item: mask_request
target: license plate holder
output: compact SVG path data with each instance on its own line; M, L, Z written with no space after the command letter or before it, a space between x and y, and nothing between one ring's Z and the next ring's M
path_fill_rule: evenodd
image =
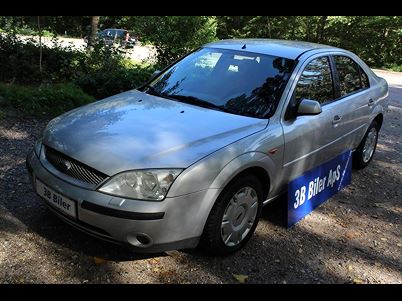
M54 208L68 216L77 219L77 202L57 192L42 182L37 178L35 179L36 191L39 195Z

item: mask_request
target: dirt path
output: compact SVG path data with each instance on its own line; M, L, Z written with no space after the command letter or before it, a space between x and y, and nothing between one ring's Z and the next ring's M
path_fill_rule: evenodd
M156 57L156 51L154 47L146 45L138 45L131 49L125 53L126 57L132 59L130 60L145 62L145 61L154 62ZM59 44L64 47L71 47L82 51L86 49L86 44L83 39L76 38L72 38L56 37ZM43 44L51 48L54 45L51 37L42 37ZM26 36L18 35L22 39L30 39L39 40L39 36Z
M248 282L257 283L402 283L401 268L401 217L402 209L401 200L402 174L401 170L402 74L390 74L390 107L380 135L378 148L372 164L364 170L353 172L351 185L321 206L291 229L284 229L279 201L264 208L262 217L255 235L244 250L232 256L224 258L211 258L197 252L174 251L150 256L134 254L122 248L105 243L74 230L50 214L29 185L24 163L26 154L45 125L46 121L5 118L0 123L0 283L222 283L236 283L234 273L248 276Z

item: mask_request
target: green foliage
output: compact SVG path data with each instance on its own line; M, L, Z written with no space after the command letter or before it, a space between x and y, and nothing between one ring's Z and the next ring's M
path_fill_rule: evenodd
M268 38L297 40L321 43L327 44L347 49L357 54L367 63L372 67L382 68L388 66L402 65L402 57L400 54L400 45L402 45L402 16L235 16L227 17L217 17L218 26L217 35L220 39L225 38Z
M2 101L0 103L0 110L11 106L26 115L41 116L46 115L55 116L76 107L92 102L94 98L84 93L80 88L73 84L45 84L38 86L27 86L11 85L0 83L0 97Z
M157 53L157 62L159 67L164 67L188 52L204 44L216 39L216 33L217 25L215 17L195 16L171 16L167 17L159 16L137 16L130 18L126 18L125 22L126 28L130 29L139 34L140 40L144 43L150 42L156 47Z
M389 65L402 65L402 58L400 48L402 44L402 16L347 16L337 17L328 17L328 21L327 40L330 44L350 50L356 53L372 67L383 67Z
M105 47L101 42L93 46L93 48L83 52L67 47L63 47L55 41L53 47L43 46L42 71L39 70L39 46L37 41L30 39L24 42L16 36L7 34L0 36L0 64L2 67L0 70L0 82L19 84L38 85L42 83L55 83L72 82L83 89L86 93L98 99L102 98L137 87L148 79L156 68L151 65L134 65L124 58L124 55L116 49Z
M65 35L77 37L81 37L86 34L88 34L88 27L90 23L90 16L40 16L40 23L45 36L51 36L54 34ZM38 16L0 16L0 28L6 31L13 31L18 34L34 35L38 29Z
M71 48L64 48L58 43L56 39L53 39L53 47L43 46L42 53L42 72L39 68L39 43L37 39L31 39L23 40L14 34L2 34L0 37L0 81L5 82L9 82L23 84L35 84L67 81L71 79L76 70L77 62L82 61L84 57L82 53Z
M385 69L392 71L398 72L402 72L402 65L392 64L384 66L384 70Z
M87 93L98 99L106 97L125 91L136 88L149 79L155 70L155 67L151 65L145 65L143 66L137 66L130 68L119 66L108 70L102 66L100 68L91 70L87 73L80 73L74 81L79 86Z
M20 35L34 36L38 36L39 35L39 31L37 29L33 29L29 27L25 26L23 27L21 27L15 28L14 33ZM55 34L45 29L46 30L42 30L41 35L44 37L53 37Z
M189 51L201 45L217 38L275 38L308 41L328 44L351 50L363 58L370 66L379 68L396 65L402 65L402 57L399 50L402 40L402 16L219 16L215 17L207 16L101 16L100 21L100 29L118 27L130 30L140 37L140 41L144 44L150 43L156 47L158 54L158 61L159 67L164 66ZM55 34L82 37L89 33L90 16L40 16L40 22L45 35ZM37 16L0 16L0 30L31 35L37 34Z
M135 65L128 61L118 49L108 48L99 43L91 50L86 52L81 60L77 63L77 70L73 78L74 83L81 87L84 91L98 99L106 97L135 88L147 80L151 76L155 69L153 65Z
M322 43L347 49L357 54L373 68L384 68L402 72L402 57L400 49L402 42L402 16L216 16L101 16L100 21L100 29L109 28L124 28L133 32L143 44L151 44L157 49L157 66L131 63L116 49L99 44L83 51L61 45L54 36L57 34L81 37L89 33L90 16L40 16L40 22L43 36L53 37L51 47L43 45L42 54L42 71L39 70L38 16L0 16L0 81L8 84L0 84L0 106L15 106L21 111L31 114L40 114L44 113L56 114L92 100L92 97L99 99L137 87L148 79L156 68L159 69L200 46L216 39L235 38L265 38L298 40ZM37 37L29 39L22 39L17 35L32 35Z

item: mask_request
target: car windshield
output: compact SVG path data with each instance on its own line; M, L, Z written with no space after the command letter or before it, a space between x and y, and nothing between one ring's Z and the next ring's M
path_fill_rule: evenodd
M117 36L115 37L120 37L124 36L126 31L125 30L113 29L106 29L102 31L101 30L100 35L104 36L108 36L112 37Z
M187 56L169 68L144 87L143 92L159 96L240 115L261 118L268 118L273 115L286 85L294 67L296 61L280 57L247 52L212 48L202 48Z

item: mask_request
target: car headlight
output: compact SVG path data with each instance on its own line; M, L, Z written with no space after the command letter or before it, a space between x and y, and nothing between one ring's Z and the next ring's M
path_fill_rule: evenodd
M183 169L150 169L148 170L130 171L118 174L113 177L101 187L98 190L98 191L123 197L145 200L154 200L158 201L163 200L166 195L168 190L175 179Z

